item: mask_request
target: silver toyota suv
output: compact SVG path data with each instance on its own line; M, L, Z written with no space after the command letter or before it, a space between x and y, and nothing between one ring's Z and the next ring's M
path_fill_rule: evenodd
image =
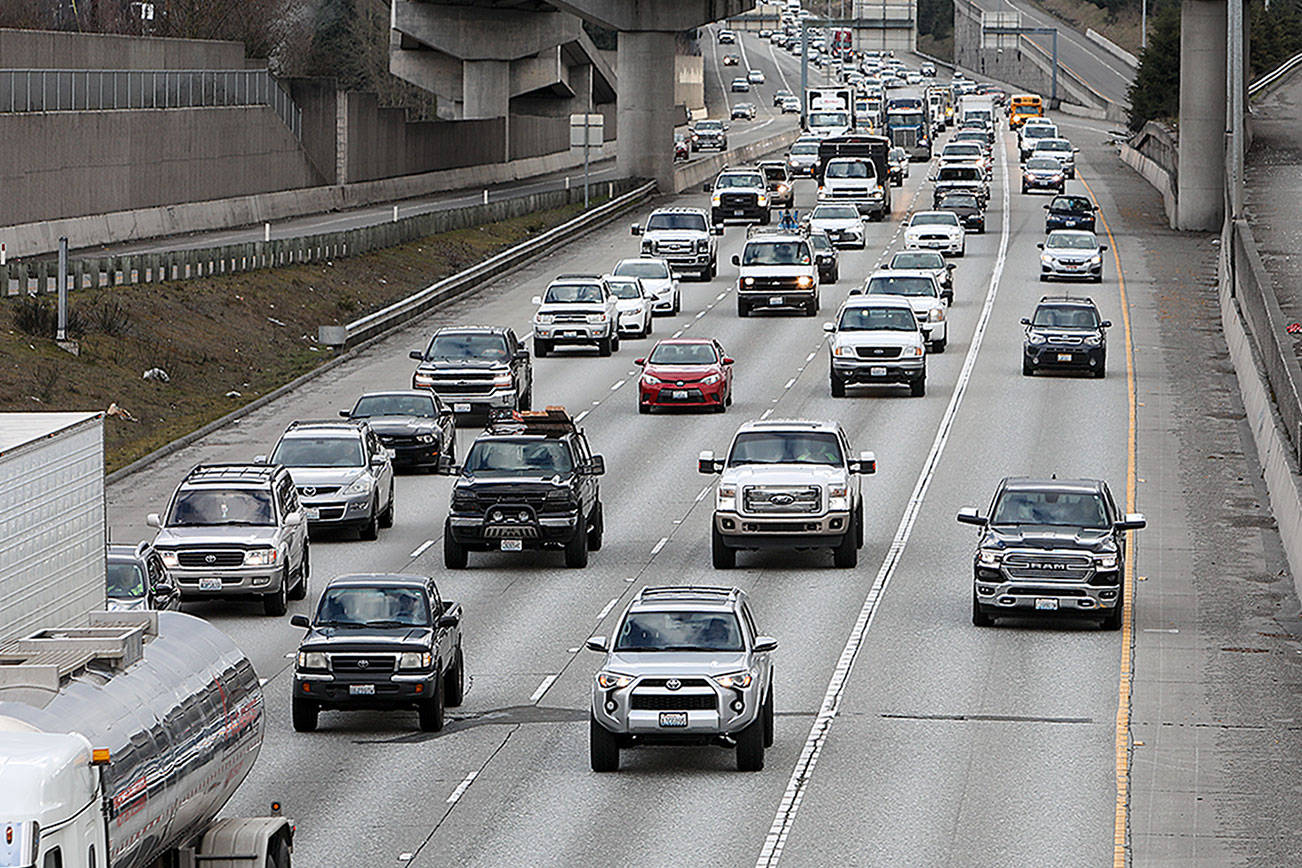
M717 274L717 237L723 234L723 227L710 224L708 212L700 208L671 207L655 209L649 217L645 226L634 224L631 230L633 236L642 236L640 251L642 255L663 258L675 272L696 271L701 280L712 280Z
M292 422L277 443L269 461L289 469L305 509L307 525L312 530L356 529L363 540L378 539L378 529L392 527L394 519L394 472L391 452L380 444L378 437L364 419ZM267 461L266 456L259 456L257 461Z
M286 468L278 465L208 464L194 467L178 487L163 515L149 514L147 524L159 529L153 544L183 600L209 599L217 597L254 597L262 600L266 615L284 615L288 599L302 599L306 596L310 569L306 523L293 482Z
M736 588L701 586L645 587L626 608L611 639L598 635L587 640L586 648L606 655L594 680L590 724L590 760L594 772L617 771L620 749L648 745L712 744L735 749L739 771L758 771L763 769L765 748L774 744L774 708L772 655L778 640L759 634L744 592Z
M559 344L595 345L600 356L608 356L619 350L618 317L618 301L602 276L590 274L562 274L550 283L544 296L534 296L531 302L539 307L533 319L534 333L534 352L537 357L546 357Z
M701 452L697 467L702 474L721 473L711 528L712 558L715 569L733 569L739 549L793 549L832 548L836 567L855 567L864 536L864 508L858 475L875 473L876 463L873 452L854 453L840 424L832 421L770 420L745 422L736 433L726 459L716 459L712 451Z

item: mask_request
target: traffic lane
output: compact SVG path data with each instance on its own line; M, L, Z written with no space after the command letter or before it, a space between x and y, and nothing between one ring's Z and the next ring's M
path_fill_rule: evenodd
M963 862L967 864L1091 864L1103 861L1111 850L1114 799L1113 726L1117 700L1119 636L1081 623L1014 620L983 630L970 622L972 532L953 523L958 507L972 505L985 510L998 479L1005 475L1084 475L1107 479L1120 499L1125 491L1128 392L1124 375L1115 368L1106 380L1020 375L1022 330L1018 321L1039 294L1036 203L1014 193L1010 223L1024 227L1011 235L1008 262L973 375L902 560L884 595L845 692L844 702L787 844L797 853L818 843L831 862L873 852L872 864ZM848 802L877 806L873 825L857 825L829 844L822 833ZM878 745L890 764L869 777L862 770L862 745ZM1103 305L1120 303L1114 279L1093 292ZM992 822L995 816L976 807L999 803L998 817L1016 816L1017 823ZM1079 418L1085 407L1087 424L1062 423Z

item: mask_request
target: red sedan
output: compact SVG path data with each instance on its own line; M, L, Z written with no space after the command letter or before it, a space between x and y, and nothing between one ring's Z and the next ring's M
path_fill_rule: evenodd
M732 403L732 359L727 357L718 342L712 339L667 339L657 343L648 357L635 361L643 370L639 380L638 401L639 412L648 413L655 407L705 407L721 413Z

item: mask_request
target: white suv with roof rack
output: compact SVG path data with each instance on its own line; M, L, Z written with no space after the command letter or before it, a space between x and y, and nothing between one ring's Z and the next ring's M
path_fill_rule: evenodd
M586 648L606 655L592 687L590 727L590 765L595 772L617 771L621 749L654 745L716 745L735 749L739 771L762 771L765 751L774 741L773 653L778 641L759 632L744 592L736 588L706 586L644 587L626 608L611 638L595 636L586 641Z
M617 300L602 277L594 274L562 274L550 283L544 295L533 297L532 303L539 306L534 318L534 355L545 358L558 344L596 345L600 355L609 356L619 348Z

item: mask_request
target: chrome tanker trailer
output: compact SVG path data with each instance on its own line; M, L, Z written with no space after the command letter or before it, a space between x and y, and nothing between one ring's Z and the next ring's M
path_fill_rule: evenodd
M0 646L0 868L290 868L293 828L283 816L215 819L254 764L264 735L263 693L251 664L226 635L205 621L177 612L95 612L88 627L46 630Z

